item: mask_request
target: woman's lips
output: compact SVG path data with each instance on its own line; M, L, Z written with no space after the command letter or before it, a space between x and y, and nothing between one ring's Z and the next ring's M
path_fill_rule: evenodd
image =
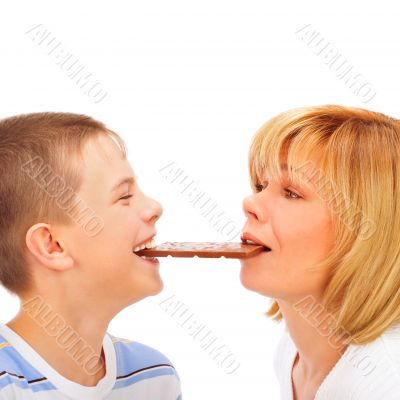
M268 251L272 251L272 249L256 237L252 234L248 232L244 232L241 237L242 242L245 243L260 245L264 246L265 250Z

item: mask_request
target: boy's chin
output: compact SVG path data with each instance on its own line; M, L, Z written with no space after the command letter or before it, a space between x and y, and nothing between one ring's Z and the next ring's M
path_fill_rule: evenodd
M161 279L157 280L155 279L151 282L149 282L143 283L142 287L140 288L141 298L136 300L135 302L145 299L146 297L155 296L162 292L164 285ZM137 290L133 289L133 292L137 292Z
M163 288L164 290L164 285L162 280L160 278L158 285L154 285L154 287L152 291L149 295L149 296L153 296L157 295L162 292Z

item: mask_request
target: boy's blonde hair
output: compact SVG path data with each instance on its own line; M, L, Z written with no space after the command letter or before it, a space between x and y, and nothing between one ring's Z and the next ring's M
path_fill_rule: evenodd
M326 259L309 269L313 270L327 268L331 271L329 282L324 292L323 306L331 314L336 327L349 335L348 343L367 343L378 337L391 325L400 322L400 128L398 120L380 113L358 108L333 105L326 105L293 109L275 116L262 126L254 136L249 153L249 169L252 188L254 192L261 182L265 168L269 168L274 179L282 179L281 160L285 157L290 178L296 182L301 182L310 170L314 175L318 195L328 203L334 225L336 242L333 250ZM273 301L266 315L277 321L283 319L278 303Z
M28 229L37 222L68 224L73 222L66 211L76 205L77 194L82 183L83 147L88 140L102 134L111 136L119 146L123 157L126 158L126 148L121 138L102 123L85 115L69 113L46 112L18 115L0 121L0 282L11 293L21 294L30 288L31 276L26 265L26 249L25 236ZM56 203L62 197L63 207ZM59 188L59 194L54 190Z

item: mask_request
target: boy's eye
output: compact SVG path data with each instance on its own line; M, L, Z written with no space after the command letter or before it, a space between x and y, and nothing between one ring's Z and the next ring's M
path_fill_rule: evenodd
M126 195L126 196L119 198L122 199L128 199L134 196L132 195Z

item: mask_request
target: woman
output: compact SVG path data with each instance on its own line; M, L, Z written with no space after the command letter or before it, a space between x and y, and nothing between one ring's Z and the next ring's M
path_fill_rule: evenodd
M280 385L282 399L295 400L400 399L400 121L379 113L357 108L329 105L289 110L269 120L254 136L249 153L249 167L253 194L244 200L243 208L247 218L241 239L261 244L271 250L241 261L241 282L246 288L273 299L272 305L266 315L285 322L285 330L274 355L274 366Z

